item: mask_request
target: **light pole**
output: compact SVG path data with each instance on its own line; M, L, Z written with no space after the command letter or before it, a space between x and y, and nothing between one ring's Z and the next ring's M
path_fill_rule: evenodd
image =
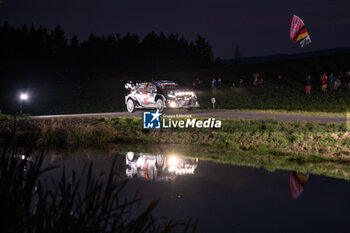
M23 112L23 105L28 99L28 94L24 93L21 93L20 96L20 114L24 113Z

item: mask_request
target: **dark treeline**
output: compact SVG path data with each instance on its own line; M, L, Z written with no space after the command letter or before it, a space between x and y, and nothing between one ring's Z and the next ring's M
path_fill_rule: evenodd
M0 69L1 85L20 85L43 83L59 83L97 79L105 76L114 77L121 75L156 73L212 66L214 57L211 47L204 37L199 36L193 41L188 41L177 33L168 35L152 32L141 38L137 35L129 33L123 36L119 34L104 36L97 36L91 33L87 40L81 41L75 35L71 38L67 38L62 28L58 26L51 31L43 27L30 26L24 25L18 28L10 26L6 21L0 28L0 54L1 58Z

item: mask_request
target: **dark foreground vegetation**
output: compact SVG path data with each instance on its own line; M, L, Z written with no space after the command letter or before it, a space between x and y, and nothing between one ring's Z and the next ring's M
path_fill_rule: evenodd
M119 197L127 183L119 178L116 172L116 165L114 161L108 174L97 178L92 175L93 167L91 163L81 177L74 171L70 173L63 172L57 183L53 182L53 178L46 175L48 171L59 168L50 167L46 168L42 167L43 158L42 154L35 154L18 150L8 150L3 148L0 152L0 228L0 232L110 232L184 232L195 232L194 224L174 222L170 219L159 219L151 214L159 201L153 201L144 209L140 210L139 205L142 200L140 195L135 195L129 200L123 200ZM22 153L26 153L27 157L22 157Z
M24 146L29 144L38 148L50 148L64 150L75 150L81 148L104 148L111 145L117 145L141 144L152 147L160 147L164 145L178 145L192 147L186 154L191 154L200 147L205 153L198 157L213 159L222 162L229 162L254 166L264 166L276 169L290 169L292 164L293 169L297 169L297 165L307 161L310 167L302 167L298 168L313 171L317 174L322 174L349 179L349 175L344 169L348 169L350 158L350 136L348 123L291 122L279 122L272 119L268 120L222 120L222 129L191 129L177 129L143 130L141 118L117 118L83 119L74 118L70 119L58 119L42 120L26 118L17 120L15 133L13 119L8 118L1 121L1 131L0 142L3 143ZM315 163L326 161L332 165L321 167L315 171ZM336 165L341 165L339 169L335 171L331 170Z

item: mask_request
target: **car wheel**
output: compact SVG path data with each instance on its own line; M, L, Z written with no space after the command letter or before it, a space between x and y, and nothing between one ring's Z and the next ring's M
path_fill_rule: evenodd
M159 112L163 112L164 110L164 103L162 99L158 99L156 102L156 108Z
M128 112L130 112L131 113L135 111L135 105L133 100L131 99L130 98L127 102L127 107L126 105Z

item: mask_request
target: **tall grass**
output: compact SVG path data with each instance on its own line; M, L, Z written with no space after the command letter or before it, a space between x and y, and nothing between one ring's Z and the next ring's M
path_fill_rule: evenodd
M111 126L107 124L103 124L97 119L61 119L38 120L27 118L18 118L15 122L13 118L7 118L5 119L0 119L0 147L2 144L13 145L18 145L23 146L27 145L48 148L46 147L67 148L78 148L102 146L108 142L112 142L115 138L116 130Z
M0 131L0 143L8 142L7 138L11 138L11 144L28 145L43 148L53 147L59 149L67 149L97 147L102 147L110 143L127 143L171 144L193 145L209 147L214 150L224 148L228 150L247 150L261 154L276 153L276 152L288 154L318 154L324 156L335 156L346 159L350 155L349 142L350 136L348 123L296 122L280 122L273 119L263 120L248 120L222 119L222 127L217 129L205 128L176 128L156 130L148 130L142 129L142 118L115 118L93 119L73 119L54 120L47 123L45 120L23 119L19 122L16 132L12 132L11 122Z
M215 96L216 98L216 107L223 109L238 109L275 110L296 111L319 112L325 112L346 113L350 99L350 95L344 92L324 93L314 93L309 96L305 95L303 92L297 93L291 93L286 89L282 93L275 89L265 89L264 94L258 93L262 89L254 88L237 88L233 89L229 89L217 91L216 96L206 90L199 95L199 101L202 108L211 108L211 98Z
M85 181L78 177L75 171L70 174L63 171L61 177L57 183L52 182L52 179L44 179L42 175L54 167L42 168L43 155L32 156L31 161L14 156L12 152L5 149L1 151L0 164L0 232L117 232L184 232L195 231L195 225L188 222L184 223L175 222L170 219L161 220L152 215L159 201L152 201L145 209L133 212L143 200L136 195L130 200L121 200L119 197L127 184L126 181L119 181L116 172L116 165L114 160L105 181L93 176L93 167L91 163L84 174Z

